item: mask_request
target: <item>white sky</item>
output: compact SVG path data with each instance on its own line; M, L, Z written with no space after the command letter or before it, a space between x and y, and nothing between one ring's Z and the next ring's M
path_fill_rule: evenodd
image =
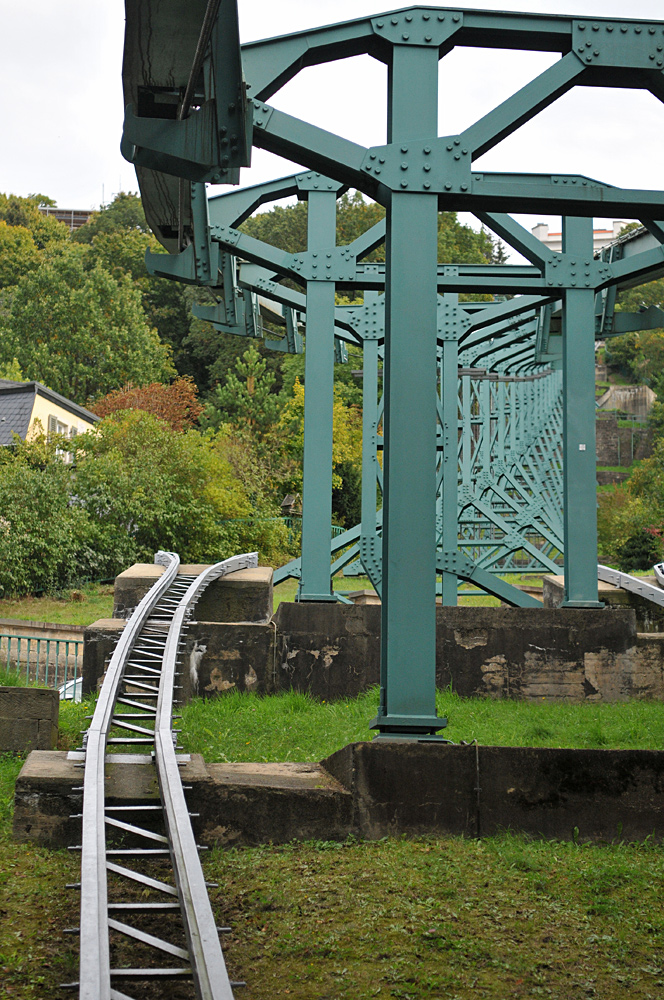
M120 80L125 10L121 0L62 0L34 0L30 5L0 0L3 46L0 83L5 95L0 163L0 191L24 195L38 191L53 197L61 208L93 208L120 190L138 190L133 169L119 154L123 112ZM478 169L581 173L624 187L661 188L664 184L664 105L645 92L578 88L476 162ZM277 107L366 145L385 142L385 67L365 56L304 71L271 100ZM479 118L558 58L550 54L458 49L440 63L440 134L453 134ZM376 0L238 0L243 42L378 13L389 7ZM468 9L514 9L531 12L620 17L664 19L663 0L541 0L469 0L458 7ZM256 183L292 172L293 165L256 149L252 169L243 171L243 183ZM560 220L545 218L555 230ZM539 219L522 217L530 227Z

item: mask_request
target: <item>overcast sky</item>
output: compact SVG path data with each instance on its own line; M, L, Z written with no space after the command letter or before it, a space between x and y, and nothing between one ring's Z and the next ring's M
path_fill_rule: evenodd
M38 191L55 199L61 208L91 208L110 201L118 190L137 190L134 171L119 153L123 112L120 80L125 10L120 0L34 0L30 5L0 0L3 42L0 78L5 97L0 168L0 191L25 195ZM475 163L479 169L582 173L619 186L653 188L664 187L664 105L645 92L576 89ZM365 145L385 142L385 66L363 56L346 61L305 70L271 100L274 105ZM557 59L552 54L456 49L440 63L440 134L454 134L469 125ZM377 13L384 9L378 0L238 0L243 42ZM627 9L631 18L664 18L663 0L574 0L515 0L485 0L481 4L470 1L459 6L466 9L514 9L531 12L619 17ZM291 165L257 149L251 169L243 171L243 184L255 183L292 172ZM538 220L523 217L530 226ZM557 219L546 219L557 229Z

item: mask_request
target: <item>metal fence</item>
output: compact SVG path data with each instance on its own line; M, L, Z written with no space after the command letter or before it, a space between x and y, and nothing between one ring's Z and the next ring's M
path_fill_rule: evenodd
M10 672L19 674L19 680L24 680L26 684L37 684L56 689L70 680L74 687L81 673L83 648L83 640L67 640L0 633L0 666Z

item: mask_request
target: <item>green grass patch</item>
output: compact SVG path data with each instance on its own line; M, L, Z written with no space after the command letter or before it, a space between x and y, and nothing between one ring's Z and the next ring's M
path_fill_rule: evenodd
M457 838L335 843L310 843L212 852L205 862L206 876L220 883L211 896L220 923L230 924L234 932L223 940L230 976L247 981L250 1000L286 995L293 1000L367 1000L378 997L418 1000L463 1000L548 997L554 1000L580 1000L584 998L654 1000L664 988L664 911L660 903L664 880L664 851L650 844L582 847L566 843L533 841L508 834L478 842Z
M65 850L51 851L28 844L17 844L11 838L14 785L24 760L19 757L1 755L0 760L0 997L25 999L62 997L59 984L76 979L77 964L76 938L63 938L63 929L79 924L79 893L64 888L66 884L80 879L80 858Z
M0 686L20 687L27 686L39 686L37 685L26 685L25 680L25 675L17 670L5 667L0 667Z
M269 697L233 692L209 701L197 699L183 708L182 743L186 752L201 753L208 762L241 761L318 761L350 742L371 739L374 733L367 726L377 712L378 690L374 689L356 698L327 703L303 694L291 692ZM476 740L483 745L581 748L664 749L664 705L656 702L635 701L611 704L559 704L473 698L465 699L449 691L439 691L437 697L438 714L449 719L444 735L454 742Z
M86 626L100 618L111 617L113 608L113 586L105 584L87 584L76 590L71 590L56 596L9 598L0 599L0 618Z
M206 878L220 884L211 897L218 923L234 928L223 940L230 977L247 981L246 1000L286 997L293 1000L365 1000L375 996L403 1000L463 1000L548 997L554 999L653 1000L664 991L664 909L664 848L651 843L592 846L533 840L507 833L480 841L459 838L387 839L376 842L317 842L211 851L204 856ZM58 984L77 979L77 937L62 937L62 928L78 925L79 896L64 884L78 881L79 857L10 841L13 787L23 760L0 756L0 998L64 998ZM267 698L233 693L208 702L196 701L184 708L184 749L202 751L208 760L317 760L350 740L371 738L367 725L377 706L377 691L330 704L294 693ZM439 692L438 712L450 716L450 738L540 746L664 746L664 705L639 701L614 705L558 705L459 698L451 692ZM61 748L77 745L94 702L61 705Z
M367 576L357 577L345 577L340 572L334 579L335 590L342 592L352 592L366 589L373 590L373 585ZM274 586L274 609L275 613L281 602L295 602L298 585L298 580L288 580ZM471 596L459 598L459 606L500 606L500 600L478 590L477 597ZM506 574L502 577L507 583L535 586L542 586L542 576L530 574ZM460 581L460 586L465 590L477 590L474 586Z

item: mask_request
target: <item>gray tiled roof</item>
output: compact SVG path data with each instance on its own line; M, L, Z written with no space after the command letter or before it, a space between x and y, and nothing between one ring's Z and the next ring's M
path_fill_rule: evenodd
M12 444L12 432L19 434L22 439L26 436L34 404L35 394L34 384L24 383L24 388L17 391L13 388L22 383L12 383L5 380L0 380L0 447ZM3 391L11 387L14 391Z

